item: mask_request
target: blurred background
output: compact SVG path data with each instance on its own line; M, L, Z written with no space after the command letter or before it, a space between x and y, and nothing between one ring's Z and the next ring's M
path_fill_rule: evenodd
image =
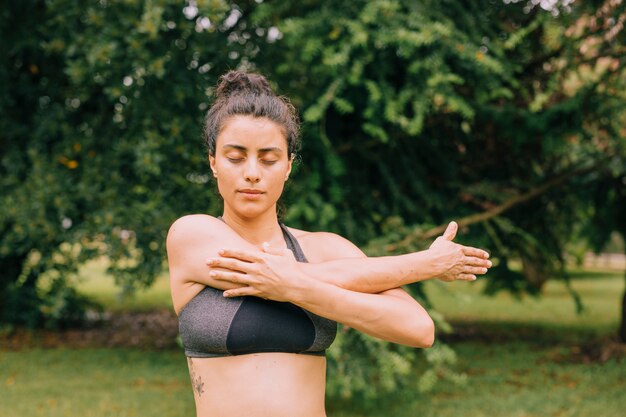
M475 283L428 282L408 288L437 321L438 340L434 348L422 351L384 343L342 327L329 355L328 410L330 417L385 416L620 416L626 404L626 246L626 3L621 0L439 0L302 1L150 0L1 1L0 25L0 416L193 416L193 397L168 290L165 237L173 220L189 213L221 214L221 202L211 179L200 131L219 75L236 68L260 72L298 108L303 124L303 146L283 200L281 216L290 227L338 232L375 257L425 249L452 219L461 225L458 242L488 249L495 266Z

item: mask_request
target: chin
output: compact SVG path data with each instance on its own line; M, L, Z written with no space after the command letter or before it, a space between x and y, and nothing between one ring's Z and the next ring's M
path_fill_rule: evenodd
M250 204L250 205L241 206L237 207L231 207L232 211L238 215L239 217L249 219L253 219L260 216L268 211L272 209L272 207L263 206Z

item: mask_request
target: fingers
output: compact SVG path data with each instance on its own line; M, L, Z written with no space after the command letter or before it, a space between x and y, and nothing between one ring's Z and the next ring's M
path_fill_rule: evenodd
M265 253L278 256L286 256L291 258L295 260L295 256L293 252L293 251L288 248L280 248L270 247L268 243L266 242L262 244L262 249Z
M463 273L465 274L478 275L483 275L487 273L488 272L488 268L482 267L478 267L468 266L463 269Z
M287 248L279 248L271 247L267 242L263 242L262 248L263 252L274 255L282 256L291 253L291 250Z
M472 274L460 274L459 273L458 280L467 281L474 281L477 279L476 275Z
M268 242L264 242L262 245L262 248L263 252L274 255L282 255L282 249L271 247Z
M239 260L252 263L262 262L262 257L252 252L248 251L232 249L222 249L217 253L222 257L239 259Z
M490 268L492 266L492 262L489 260L481 258L470 256L465 256L464 261L465 265L470 266L486 268Z
M232 283L240 284L245 285L249 285L250 283L248 279L248 275L240 273L225 271L211 271L209 274L210 277L216 280L224 281L228 281Z
M239 287L241 288L231 289L223 292L223 296L227 298L230 298L244 296L258 296L259 292L252 287Z
M245 273L250 273L252 270L251 266L252 264L248 262L244 262L234 258L227 258L222 257L218 258L210 258L206 260L206 264L212 268L220 268L227 269L233 271L237 271Z
M443 235L444 239L451 241L454 239L458 230L458 225L456 222L452 221L453 222L450 222L445 231Z
M489 257L489 253L481 249L470 247L464 246L463 249L463 253L467 256L471 256L484 259L488 259Z
M223 291L223 296L227 298L246 296L258 296L262 298L266 298L260 296L261 292L252 286L250 286L253 282L248 275L239 273L224 271L211 271L209 275L215 280L226 281L233 283L243 285L240 287Z

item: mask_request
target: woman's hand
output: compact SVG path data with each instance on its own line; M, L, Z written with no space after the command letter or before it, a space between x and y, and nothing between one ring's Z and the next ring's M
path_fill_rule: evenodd
M264 253L260 253L242 250L224 249L219 252L220 258L207 259L207 263L211 268L210 276L215 279L242 285L242 287L228 290L224 292L224 297L252 296L279 301L290 301L295 292L302 291L306 283L306 278L298 266L298 263L290 249L271 249L264 243Z
M436 276L437 279L448 282L457 280L472 281L476 280L476 276L486 274L492 263L488 260L489 254L483 250L458 244L452 241L455 238L458 228L457 222L451 222L442 236L438 237L432 244L429 249L436 255L435 259L442 272Z

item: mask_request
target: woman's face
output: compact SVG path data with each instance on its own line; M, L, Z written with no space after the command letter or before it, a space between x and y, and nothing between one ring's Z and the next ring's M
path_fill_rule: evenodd
M288 152L286 139L281 126L266 118L256 118L249 116L235 116L227 120L216 140L215 156L209 156L211 168L217 179L218 189L224 201L225 210L232 210L239 216L245 218L254 218L270 209L276 211L275 205L281 194L292 166L292 159Z

